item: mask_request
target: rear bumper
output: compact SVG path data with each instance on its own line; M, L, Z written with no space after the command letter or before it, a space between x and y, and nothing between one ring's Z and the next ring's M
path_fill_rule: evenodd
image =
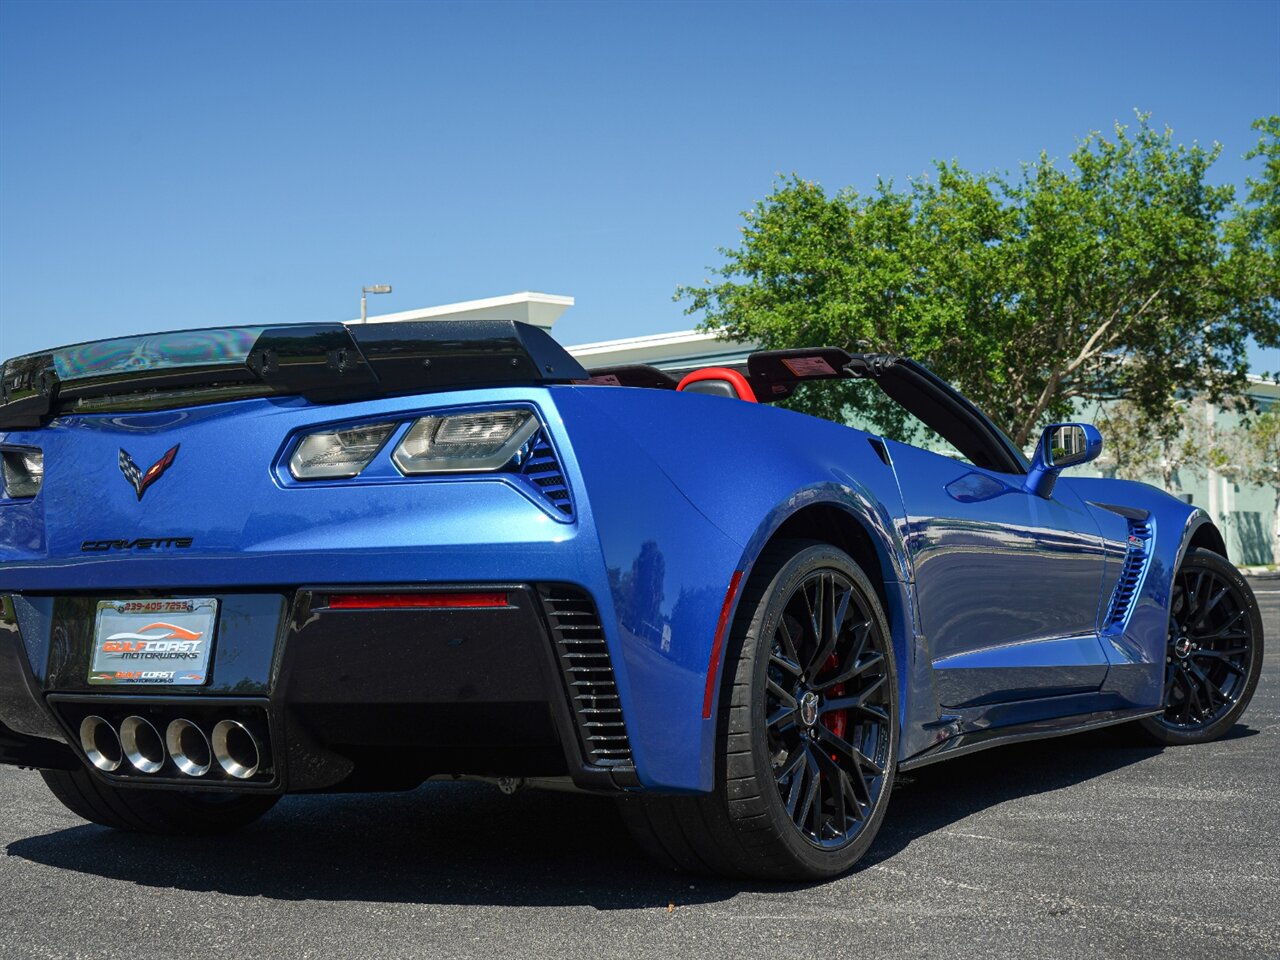
M121 417L93 415L60 418L41 430L5 435L6 442L42 447L47 472L40 495L28 501L0 503L0 594L18 595L37 605L50 597L124 597L149 590L158 596L275 596L291 614L296 593L307 585L574 584L590 595L601 617L639 780L645 789L670 793L705 793L715 785L716 720L703 710L713 637L727 586L743 561L745 539L725 533L725 526L755 528L757 508L732 500L736 520L712 522L671 478L659 458L633 440L626 408L610 412L593 390L612 394L629 409L641 391L556 387L503 388L331 405L276 400L244 401ZM571 516L538 491L544 478L510 474L403 477L391 462L387 446L359 478L298 483L279 468L288 437L329 424L408 420L442 410L500 404L536 407L557 454L563 488L571 493ZM121 448L150 461L180 441L183 453L141 502L117 468ZM47 623L22 628L42 709L50 654ZM269 696L274 704L284 693L273 674L272 688L219 691L226 695ZM246 648L246 658L286 646L278 638ZM646 402L636 416L661 418Z
M477 608L339 609L330 600L353 588L320 586L222 595L209 682L201 687L112 688L108 694L88 683L95 603L122 595L18 596L6 598L0 632L0 762L42 767L65 767L88 762L78 734L85 717L101 717L117 731L126 716L140 716L162 733L175 719L189 720L207 732L221 719L236 719L252 729L263 745L263 765L253 778L241 782L214 769L196 778L183 773L169 756L160 770L144 774L126 761L115 771L91 770L110 781L142 786L282 792L405 789L437 775L567 777L582 790L613 792L639 787L612 664L596 603L586 590L563 583L448 584L449 592L474 590L505 595L505 605ZM432 593L437 587L361 586L359 592Z

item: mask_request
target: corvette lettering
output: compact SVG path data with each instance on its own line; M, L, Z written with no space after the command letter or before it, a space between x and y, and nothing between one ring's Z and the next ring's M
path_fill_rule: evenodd
M89 540L83 541L80 550L84 552L106 552L114 550L128 551L133 550L187 549L193 544L193 537L159 537L152 538Z

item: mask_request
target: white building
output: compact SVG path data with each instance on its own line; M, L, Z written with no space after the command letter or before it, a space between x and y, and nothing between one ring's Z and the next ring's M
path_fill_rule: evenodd
M421 308L367 317L367 323L427 320L479 320L492 319L521 321L549 331L565 310L574 305L574 297L533 292L522 292L508 295ZM348 321L357 324L361 321Z
M744 363L753 346L717 340L713 335L693 330L575 345L565 346L587 368L642 363L675 372L713 365ZM499 319L521 321L551 332L560 315L575 303L573 297L535 292L522 292L503 296L448 304L368 317L368 323L440 319Z

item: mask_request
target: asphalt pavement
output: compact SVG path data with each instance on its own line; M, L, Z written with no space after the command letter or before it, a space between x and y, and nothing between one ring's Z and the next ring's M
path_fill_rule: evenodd
M1280 580L1256 580L1270 648L1251 710L1225 740L1207 746L1160 751L1117 729L994 750L921 770L896 792L879 839L856 871L836 881L810 886L725 883L664 873L647 862L631 842L609 801L528 791L510 798L482 785L431 785L408 794L286 798L264 821L229 839L171 840L133 836L86 824L55 803L36 774L0 766L0 957L238 958L525 957L811 957L1060 958L1280 958Z

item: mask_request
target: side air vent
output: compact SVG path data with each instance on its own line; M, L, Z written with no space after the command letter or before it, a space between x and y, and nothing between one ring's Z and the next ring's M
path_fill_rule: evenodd
M519 473L554 510L567 519L574 518L574 507L571 495L555 452L544 431L540 430L530 441L521 458Z
M1120 577L1114 593L1108 613L1106 627L1112 629L1121 626L1126 619L1139 590L1149 556L1151 536L1151 527L1148 521L1129 521L1128 543Z
M610 656L595 604L590 597L576 588L559 585L543 585L539 590L576 723L584 757L590 763L603 766L631 764L632 757Z

